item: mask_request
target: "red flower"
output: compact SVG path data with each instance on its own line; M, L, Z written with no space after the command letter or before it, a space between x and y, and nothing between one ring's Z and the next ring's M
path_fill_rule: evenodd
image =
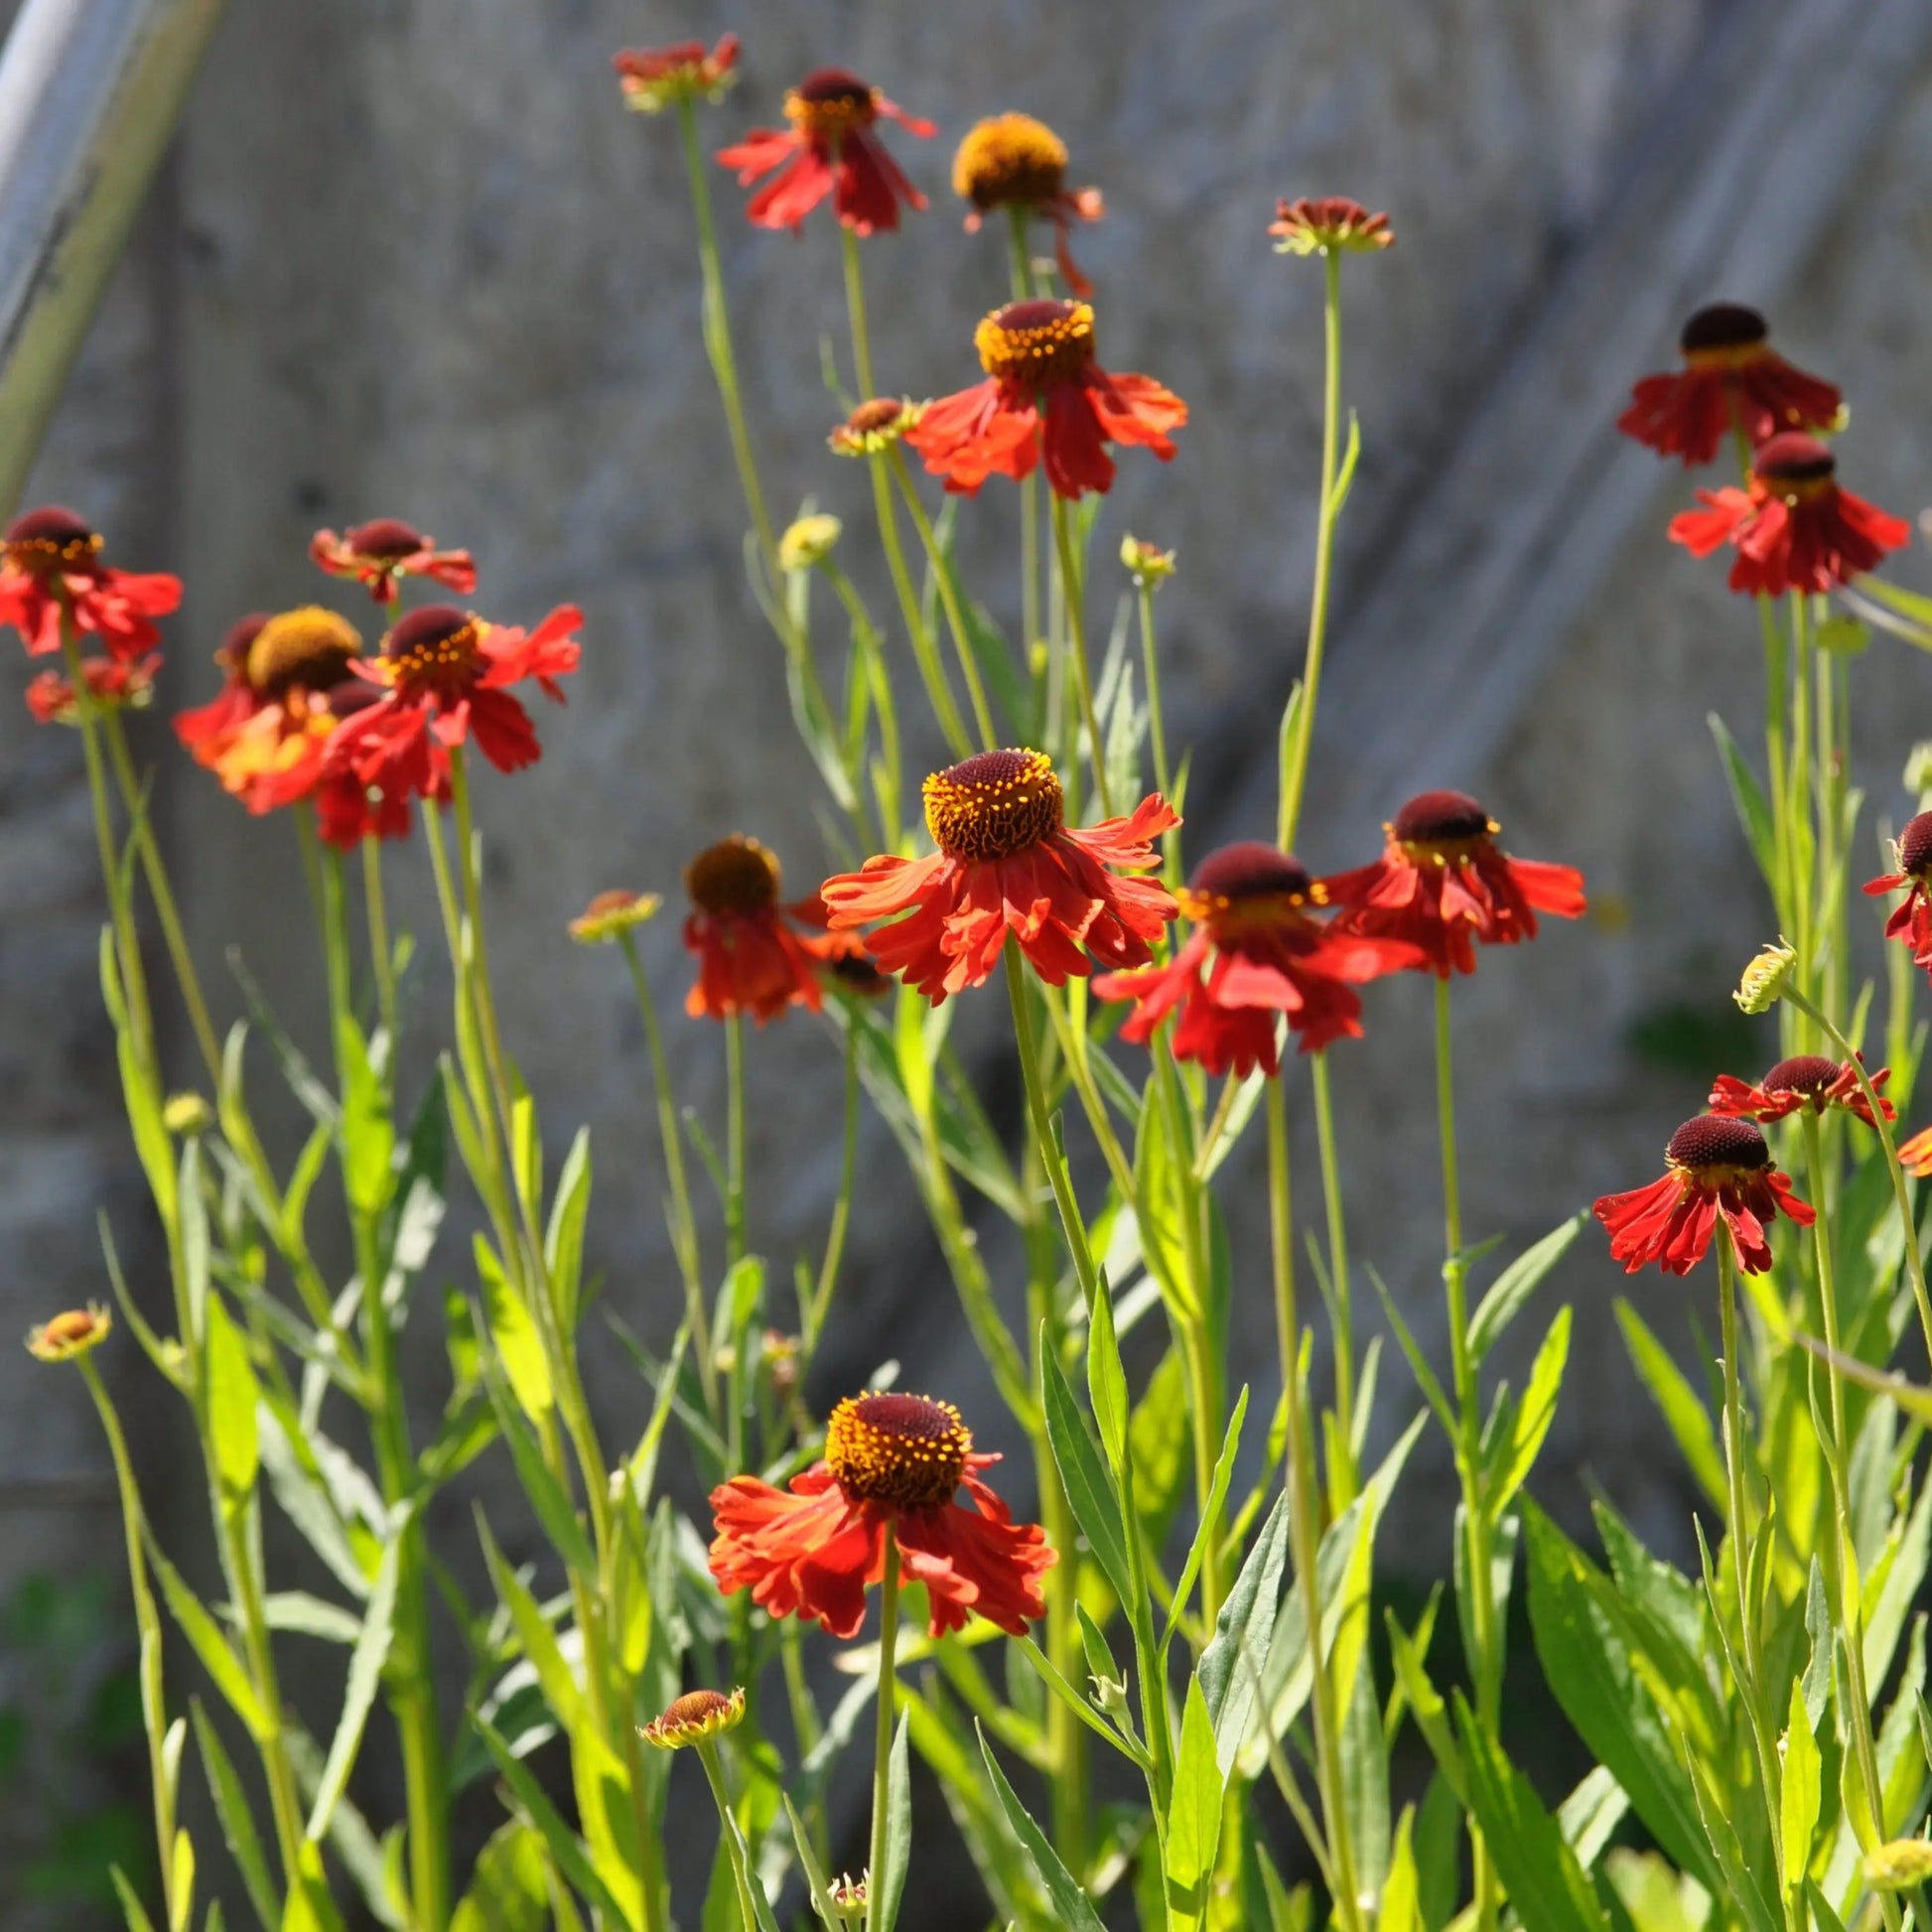
M1132 815L1077 831L1064 829L1062 789L1045 755L1022 749L980 753L924 780L925 823L938 851L924 859L874 856L859 873L837 875L820 888L834 931L894 919L869 935L870 954L886 972L902 976L935 1004L992 976L1011 932L1043 980L1054 986L1090 971L1086 950L1114 968L1144 965L1175 902L1157 882L1115 876L1153 870L1160 861L1151 841L1181 821L1158 794L1145 798Z
M23 514L8 525L0 546L0 624L16 628L31 656L48 655L62 650L64 621L79 641L97 640L114 659L144 658L161 640L152 619L175 612L181 602L181 582L173 575L132 573L106 566L98 560L104 539L71 510L49 504Z
M722 1020L749 1013L761 1025L796 1003L816 1013L823 1004L811 944L788 929L779 905L780 869L775 858L756 840L736 835L707 848L686 866L685 885L694 906L684 925L684 944L699 960L699 974L685 1001L688 1015Z
M398 595L397 580L408 576L428 577L464 597L474 593L478 577L471 552L463 549L437 549L432 539L400 519L381 518L352 527L340 537L334 530L319 530L311 540L311 560L330 575L363 582L375 602L391 602Z
M968 232L977 232L986 213L1002 208L1017 208L1027 215L1051 221L1055 231L1055 255L1062 277L1075 296L1090 296L1092 289L1069 255L1068 234L1073 221L1094 222L1104 215L1104 202L1098 189L1068 190L1064 184L1068 153L1064 143L1044 124L1026 114L1008 113L980 121L966 135L954 157L952 181L955 194L971 205L964 223Z
M565 701L556 679L577 670L582 650L574 633L584 620L576 606L557 607L534 630L494 625L451 606L424 606L401 619L384 637L379 660L355 660L352 669L381 688L379 697L340 725L328 742L323 770L325 781L352 780L384 835L406 829L408 800L445 796L449 778L449 751L474 735L480 752L498 769L512 772L542 756L531 717L507 686L531 677L553 702Z
M1836 386L1796 368L1769 347L1767 324L1758 312L1737 304L1720 303L1698 310L1684 326L1679 340L1686 367L1680 372L1649 375L1636 382L1630 406L1617 421L1618 430L1662 455L1681 457L1687 468L1711 463L1726 433L1739 430L1753 447L1784 431L1828 429L1839 419L1842 398Z
M717 100L734 80L740 46L737 35L726 33L709 54L699 39L659 48L619 51L613 58L626 107L652 114L685 98Z
M1833 452L1810 436L1792 432L1775 436L1755 450L1748 489L1730 487L1696 492L1706 508L1681 512L1670 522L1668 535L1702 559L1728 542L1737 552L1728 579L1729 589L1740 593L1827 592L1875 567L1885 553L1907 543L1910 526L1837 485Z
M1667 1146L1667 1173L1645 1187L1596 1199L1591 1211L1611 1235L1610 1254L1632 1274L1652 1260L1669 1274L1685 1275L1707 1254L1720 1214L1730 1230L1742 1271L1762 1274L1771 1268L1767 1226L1780 1212L1800 1227L1813 1224L1815 1211L1793 1193L1789 1178L1774 1167L1761 1129L1750 1121L1707 1113L1681 1125Z
M131 660L89 656L82 661L82 676L93 704L97 710L142 709L152 702L154 680L162 662L159 652ZM64 673L48 667L33 677L24 696L29 710L38 724L78 724L79 710L71 680Z
M1802 1054L1780 1060L1754 1085L1727 1074L1719 1074L1706 1104L1713 1113L1770 1123L1807 1108L1819 1115L1835 1105L1875 1126L1854 1064L1815 1054ZM1882 1067L1868 1078L1872 1089L1880 1094L1879 1105L1887 1122L1895 1118L1895 1109L1881 1095L1890 1070Z
M1008 305L988 316L977 328L974 341L988 380L931 403L905 439L954 492L973 493L995 472L1020 480L1032 474L1043 455L1047 478L1056 493L1067 498L1110 488L1115 473L1108 442L1149 447L1164 462L1175 455L1169 432L1187 422L1186 403L1147 375L1108 373L1094 360L1094 311L1083 301L1031 300Z
M1203 860L1177 900L1196 928L1170 962L1096 979L1093 991L1102 999L1138 1002L1122 1029L1123 1038L1144 1043L1169 1012L1181 1009L1173 1043L1175 1057L1197 1061L1213 1074L1279 1073L1278 1019L1284 1015L1303 1051L1319 1051L1340 1037L1361 1036L1361 1002L1353 987L1390 971L1428 965L1426 954L1405 941L1350 934L1318 922L1310 909L1324 902L1325 891L1297 860L1264 843L1252 840L1223 847Z
M1919 1178L1932 1177L1932 1126L1919 1131L1900 1144L1896 1151L1900 1164L1906 1172Z
M1045 1613L1039 1578L1058 1560L1037 1524L1021 1525L977 1472L1001 1458L971 1451L972 1439L956 1409L918 1396L891 1393L844 1399L827 1424L824 1459L791 1480L788 1495L752 1476L738 1476L711 1492L717 1532L710 1547L710 1568L723 1592L747 1588L769 1615L815 1617L829 1634L845 1640L857 1634L864 1619L866 1588L884 1577L888 1536L897 1544L905 1580L925 1585L932 1637L963 1628L973 1611L1014 1636ZM963 1508L952 1498L962 1482L974 1507Z
M1378 251L1393 246L1395 238L1388 214L1369 211L1360 204L1346 197L1278 199L1275 220L1268 231L1276 239L1278 252L1302 255Z
M831 910L817 892L784 907L785 914L808 929L798 941L813 958L826 982L845 994L868 999L883 996L893 984L872 959L863 933L853 929L831 929Z
M1915 964L1932 974L1932 812L1922 812L1908 821L1894 844L1896 871L1867 882L1863 889L1867 896L1879 896L1902 889L1906 896L1892 911L1884 929L1884 938L1900 938L1910 950Z
M1538 911L1572 919L1587 911L1582 874L1571 867L1514 859L1495 846L1500 825L1472 798L1453 790L1435 790L1414 796L1385 828L1385 854L1370 866L1323 881L1329 901L1345 908L1338 930L1408 941L1420 949L1430 970L1442 978L1474 972L1474 944L1516 943L1536 936Z
M927 200L903 175L873 129L883 115L919 137L931 137L934 124L910 116L868 83L842 69L822 69L808 75L785 96L788 129L759 129L717 155L720 164L737 171L740 186L748 186L779 170L748 203L747 215L756 226L798 229L806 215L831 194L837 218L862 236L897 228L899 203L919 211Z

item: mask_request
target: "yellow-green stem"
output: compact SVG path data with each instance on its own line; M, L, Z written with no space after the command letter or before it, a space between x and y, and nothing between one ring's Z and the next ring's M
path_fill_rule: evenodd
M915 662L942 735L957 758L965 759L973 749L922 607L903 554L897 526L897 515L886 471L888 465L903 466L897 449L868 459L882 543ZM908 499L917 507L908 479L900 475Z
M846 1241L856 1176L856 1161L860 1110L859 1047L861 1028L856 1016L848 1016L844 1039L844 1090L840 1183L817 1283L807 1308L801 1310L802 1339L808 1361L812 1354L838 1279Z
M734 1012L725 1021L727 1069L727 1190L725 1203L728 1269L736 1267L747 1253L746 1218L747 1186L746 1136L747 1132L743 1031L743 1016Z
M1343 1464L1327 1470L1332 1505L1338 1514L1353 1498L1359 1485L1353 1450L1355 1370L1352 1336L1352 1309L1346 1227L1333 1119L1327 1050L1312 1054L1311 1066L1329 1252L1337 1449Z
M1021 480L1020 492L1022 591L1022 655L1024 664L1040 638L1038 479L1036 471ZM1028 236L1029 210L1014 205L1008 209L1012 299L1017 302L1032 298L1034 291Z
M992 749L1000 742L976 659L970 629L959 596L952 564L940 546L935 531L916 492L901 452L896 445L884 459L875 459L875 475L879 461L890 461L932 568L983 748Z
M875 1758L868 1879L868 1924L872 1924L885 1871L887 1843L890 1826L890 1769L897 1692L897 1644L899 1603L899 1553L895 1536L889 1529L885 1539L885 1563L881 1591L881 1625L876 1699Z
M1107 749L1096 712L1087 646L1084 591L1080 563L1075 552L1066 504L1056 491L1051 493L1051 512L1068 634L1068 652L1089 745L1096 793L1102 818L1114 816L1107 772Z
M749 1869L745 1851L741 1843L715 1739L707 1737L699 1739L697 1747L718 1812L724 1844L735 1883L744 1932L759 1932L759 1921L752 1890L755 1881Z
M396 1046L397 1016L394 961L387 921L379 840L370 834L361 840L360 851L368 944L376 984L380 1022L389 1038L392 1061Z

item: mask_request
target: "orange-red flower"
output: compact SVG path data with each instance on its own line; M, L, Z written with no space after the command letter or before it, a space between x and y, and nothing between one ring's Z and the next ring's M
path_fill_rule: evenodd
M1896 870L1867 882L1863 889L1867 896L1879 896L1902 889L1906 896L1892 911L1883 932L1886 938L1899 938L1911 952L1915 964L1932 974L1932 812L1922 812L1909 819L1894 844Z
M152 702L154 681L163 660L158 652L134 660L92 656L82 660L82 677L93 706L98 710L143 709ZM64 672L44 668L30 681L25 694L26 705L37 723L72 725L79 723L79 711L72 682Z
M324 764L325 780L351 778L389 824L405 823L408 799L442 797L449 782L449 751L474 736L480 752L500 770L513 772L542 756L532 718L507 687L531 677L553 702L565 702L557 678L575 672L580 662L582 612L572 605L555 608L534 630L491 624L453 606L425 606L402 618L385 635L378 660L354 660L353 670L379 687L380 696L341 724L328 742Z
M1023 215L1049 220L1055 229L1055 258L1068 288L1077 296L1091 295L1091 287L1070 256L1067 237L1073 221L1093 222L1103 218L1105 203L1097 188L1069 190L1064 183L1069 154L1063 142L1044 123L1023 113L1008 113L981 120L965 136L953 159L952 182L956 195L970 204L964 224L968 232L977 232L986 213L1005 208L1019 209Z
M787 915L809 930L800 935L800 942L815 961L824 980L835 989L858 998L878 998L890 990L892 982L873 961L864 934L857 929L832 929L831 911L820 894L816 892L784 908Z
M734 80L741 42L736 34L726 33L709 53L701 40L693 40L659 48L622 50L612 57L626 107L653 114L684 99L718 100Z
M749 1013L760 1025L796 1004L815 1012L823 1005L812 943L790 930L779 902L781 872L776 858L757 840L737 834L702 850L685 869L685 885L693 906L682 932L686 948L699 959L699 974L686 999L689 1015L723 1020Z
M1875 1124L1854 1064L1815 1054L1800 1054L1780 1060L1755 1085L1725 1073L1718 1075L1706 1104L1713 1113L1770 1123L1808 1108L1818 1115L1835 1106L1844 1109L1869 1125ZM1887 1122L1895 1117L1895 1109L1881 1094L1890 1070L1882 1067L1868 1077L1871 1088L1880 1095L1879 1106Z
M875 856L859 872L829 878L820 889L834 931L892 919L869 935L869 950L882 969L912 984L935 1004L992 976L1011 932L1043 981L1056 986L1090 971L1087 952L1117 969L1148 964L1152 943L1177 908L1159 882L1118 876L1152 871L1161 861L1151 841L1181 821L1157 793L1144 799L1133 814L1078 831L1063 826L1063 791L1046 756L1014 749L981 753L925 779L924 817L937 851L921 860Z
M473 556L467 549L438 549L433 539L401 519L380 518L352 527L340 536L328 528L315 533L310 546L311 559L328 574L362 582L375 602L389 603L398 595L397 580L407 576L430 578L463 597L475 592L477 577Z
M742 187L771 176L747 204L747 216L756 226L798 229L808 213L830 195L837 219L862 236L897 228L899 204L916 210L926 207L926 198L906 179L874 130L881 117L892 119L917 137L931 137L934 124L907 114L875 87L845 69L827 68L813 71L786 94L785 109L790 128L754 130L744 141L718 153L718 162L736 171Z
M1896 1151L1900 1163L1906 1172L1919 1178L1932 1177L1932 1126L1918 1132L1899 1144Z
M1748 486L1697 491L1704 508L1679 513L1670 522L1668 535L1702 559L1728 542L1737 552L1728 577L1728 588L1739 593L1827 592L1875 567L1885 553L1906 544L1910 526L1844 488L1835 480L1836 460L1830 448L1803 433L1789 432L1772 437L1755 451Z
M991 473L1024 480L1043 458L1047 479L1057 495L1074 499L1087 490L1107 492L1115 476L1109 442L1147 447L1165 462L1175 454L1169 432L1187 422L1187 404L1148 375L1109 373L1096 362L1094 311L1087 302L1040 299L1009 304L986 317L975 331L975 345L988 380L931 403L905 439L952 492L975 493Z
M146 656L161 640L153 619L178 609L183 591L178 577L160 573L133 573L106 566L99 561L104 539L70 509L47 504L16 517L0 540L0 624L15 627L31 656L50 655L64 648L64 624L79 642L97 641L112 657L125 660Z
M711 1493L717 1532L710 1547L711 1572L726 1594L746 1587L769 1615L813 1617L835 1638L854 1637L864 1620L866 1588L884 1577L888 1537L896 1543L905 1580L925 1585L932 1637L963 1628L973 1612L1015 1636L1045 1613L1040 1578L1059 1559L1037 1524L1015 1524L1006 1505L977 1472L1001 1458L973 1451L971 1435L954 1407L912 1395L888 1393L843 1399L828 1420L824 1458L791 1480L787 1494L750 1475L734 1478ZM953 1500L963 1483L973 1508Z
M1591 1211L1611 1235L1610 1252L1632 1274L1653 1260L1667 1273L1685 1276L1706 1254L1721 1216L1730 1231L1742 1271L1764 1274L1771 1266L1767 1226L1781 1212L1798 1226L1812 1225L1815 1210L1793 1193L1790 1179L1775 1167L1760 1127L1747 1120L1707 1113L1683 1124L1667 1143L1665 1175L1645 1187L1596 1199Z
M1137 1002L1121 1033L1126 1039L1144 1043L1166 1016L1180 1009L1172 1046L1176 1057L1199 1062L1212 1075L1279 1072L1278 1022L1283 1017L1305 1052L1321 1050L1340 1037L1361 1036L1361 1002L1354 986L1389 972L1428 964L1425 954L1407 941L1348 933L1317 920L1312 909L1325 902L1325 891L1296 859L1261 841L1225 845L1200 862L1177 901L1195 929L1170 962L1097 978L1093 990L1101 999Z
M1340 929L1365 935L1402 939L1419 948L1429 969L1442 978L1474 972L1474 944L1516 943L1536 936L1538 912L1574 919L1587 910L1582 874L1571 867L1516 859L1496 846L1500 826L1473 798L1453 790L1432 790L1413 797L1385 827L1385 853L1371 865L1323 881L1329 901L1343 908Z
M1278 199L1275 220L1268 231L1276 240L1278 252L1302 255L1378 251L1392 246L1395 238L1388 214L1370 211L1348 197Z
M1841 413L1841 394L1836 386L1797 368L1769 347L1767 324L1759 313L1739 304L1718 303L1698 310L1684 326L1679 341L1685 363L1682 371L1649 375L1635 383L1631 404L1616 422L1619 431L1662 455L1680 457L1687 468L1711 463L1727 433L1740 432L1753 447L1784 431L1829 429Z

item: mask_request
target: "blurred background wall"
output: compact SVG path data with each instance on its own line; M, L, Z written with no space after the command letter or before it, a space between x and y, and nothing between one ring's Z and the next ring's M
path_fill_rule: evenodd
M1661 535L1690 486L1609 428L1630 379L1670 362L1683 314L1721 295L1768 307L1781 348L1847 388L1846 481L1901 513L1925 500L1932 412L1932 5L1926 0L1387 0L1293 10L1262 0L994 0L943 10L865 0L338 0L230 10L30 486L108 529L117 561L181 572L163 713L212 693L211 649L236 615L322 598L368 624L371 606L307 565L315 528L397 514L478 554L483 614L528 623L565 599L585 607L585 666L533 771L482 788L498 989L553 1151L588 1123L599 1173L589 1262L624 1320L660 1339L676 1319L646 1073L630 996L610 955L573 949L563 924L605 886L678 893L681 863L706 841L742 829L773 845L800 891L822 875L816 790L740 559L743 512L700 341L692 226L674 128L621 111L611 52L699 33L744 35L743 84L702 122L712 146L780 117L783 88L814 65L847 65L941 126L934 142L888 136L933 207L863 249L883 387L930 395L974 379L971 326L1006 288L1000 235L964 236L946 177L953 142L982 114L1018 107L1051 122L1109 210L1075 245L1096 287L1103 360L1176 387L1193 410L1171 468L1129 454L1095 539L1095 624L1125 585L1110 561L1124 529L1176 549L1180 573L1160 600L1171 735L1194 745L1190 849L1270 829L1274 719L1302 658L1319 421L1320 270L1269 252L1274 197L1342 192L1393 214L1396 248L1346 265L1346 388L1364 448L1343 530L1333 660L1303 853L1317 872L1363 862L1410 791L1449 782L1478 791L1519 853L1583 865L1597 909L1456 988L1467 1225L1520 1245L1604 1189L1645 1179L1722 1052L1753 1072L1771 1034L1739 1035L1726 993L1767 924L1704 723L1715 709L1754 743L1758 655L1748 612ZM138 1258L144 1225L91 967L98 893L76 743L0 705L0 1330L103 1291L94 1208ZM885 621L863 476L826 456L825 351L846 355L836 240L820 216L800 238L750 230L723 171L714 178L749 410L777 515L809 497L847 518L846 559ZM230 943L301 1024L321 999L291 827L247 818L181 758L160 715L141 723L177 882L224 1014L242 1006L218 964ZM1435 1334L1440 1246L1425 985L1377 987L1367 1040L1335 1055L1355 1245ZM888 1357L1000 1432L897 1151L874 1122L850 1278L810 1394L820 1410ZM1535 1486L1573 1522L1596 1483L1665 1551L1687 1551L1687 1482L1616 1340L1613 1267L1587 1235L1554 1286L1580 1312L1569 1392ZM112 1489L78 1384L0 1351L0 1593L23 1575L116 1570ZM753 1042L755 1240L779 1266L821 1239L836 1163L837 1047L799 1016ZM1932 666L1881 640L1858 666L1860 766L1875 817L1899 815L1905 750L1932 727ZM1425 1577L1447 1560L1449 1469L1428 1443L1385 1542L1387 1564ZM996 483L963 516L968 571L998 616L1018 625L1013 493ZM1272 1361L1257 1173L1231 1173L1244 1342ZM393 893L422 935L417 1043L441 1037L446 993L420 843L398 856ZM982 995L959 1018L1001 1119L1018 1125L1002 1003ZM683 1094L713 1116L721 1103L721 1038L678 1018L670 1041ZM1650 1276L1627 1290L1654 1327L1688 1353L1696 1294ZM598 1388L615 1435L641 1424L642 1389L616 1349ZM676 1009L687 965L670 916L645 934L660 1001ZM426 1409L441 1402L441 1347L427 1318L413 1334ZM1386 1440L1416 1406L1392 1365L1377 1426ZM439 1533L468 1548L467 1499L450 1499ZM163 1507L172 1438L148 1420ZM131 1374L126 1401L159 1412L160 1389Z

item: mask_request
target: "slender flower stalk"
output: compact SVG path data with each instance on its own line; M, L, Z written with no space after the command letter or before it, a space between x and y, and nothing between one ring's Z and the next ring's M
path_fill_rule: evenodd
M1050 496L1050 509L1067 631L1067 659L1072 669L1082 722L1087 734L1096 795L1103 818L1113 816L1107 767L1107 748L1097 714L1087 645L1083 573L1073 540L1066 503L1056 490ZM1066 764L1070 773L1078 770L1077 760L1070 746Z
M840 1180L816 1285L801 1310L802 1339L807 1359L814 1351L839 1276L847 1239L855 1187L860 1107L859 1057L862 1031L857 1020L848 1016L843 1038L843 1096Z
M899 1604L900 1561L897 1541L888 1538L881 1589L881 1618L876 1700L875 1749L869 1870L875 1883L886 1868L891 1807L890 1772L897 1694L897 1642ZM868 1924L873 1922L869 1907Z
M735 1268L746 1256L747 1168L746 1149L747 1127L742 1014L733 1013L725 1020L728 1099L725 1221L727 1269Z
M1353 1450L1356 1366L1354 1353L1348 1244L1335 1132L1327 1049L1311 1055L1311 1086L1317 1133L1328 1248L1328 1263L1335 1390L1335 1449L1341 1461L1328 1467L1327 1476L1331 1508L1338 1514L1353 1500L1359 1485Z
M971 629L961 602L952 560L947 557L916 490L901 452L896 445L883 460L890 462L931 567L981 741L980 750L994 750L1000 741L973 646ZM949 686L946 703L951 703Z

